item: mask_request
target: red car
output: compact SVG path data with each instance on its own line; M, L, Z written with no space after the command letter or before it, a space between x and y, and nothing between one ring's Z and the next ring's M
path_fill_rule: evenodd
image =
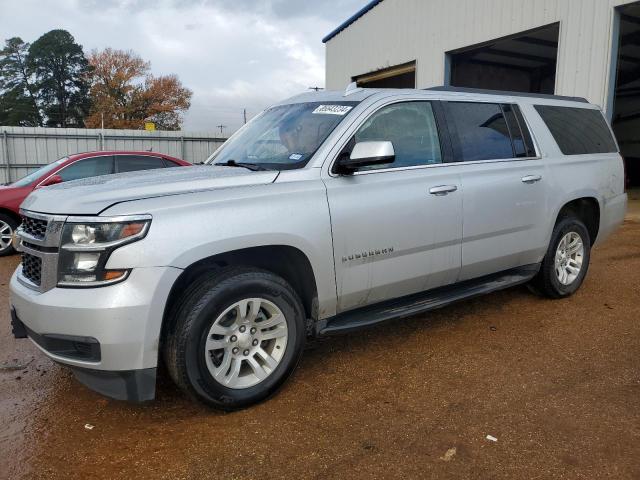
M0 187L0 256L8 255L14 252L12 244L12 236L14 231L21 222L19 208L24 199L35 189L67 181L115 173L171 167L192 166L188 162L159 153L142 151L98 151L70 155L48 165L44 166L13 183L4 187Z

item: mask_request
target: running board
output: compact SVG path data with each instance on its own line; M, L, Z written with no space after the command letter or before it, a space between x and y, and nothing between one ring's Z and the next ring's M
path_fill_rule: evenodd
M388 320L408 317L446 306L458 301L482 295L528 282L535 276L540 268L540 264L533 264L475 279L387 301L341 313L335 316L316 323L316 334L322 336L343 333L374 325Z

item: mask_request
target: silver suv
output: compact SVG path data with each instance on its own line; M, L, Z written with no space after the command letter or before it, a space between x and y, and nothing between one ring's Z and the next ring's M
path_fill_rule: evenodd
M10 281L14 335L31 338L51 359L71 367L81 382L112 398L142 401L154 398L157 366L162 358L173 380L188 394L217 408L244 408L273 394L295 370L308 337L343 332L441 307L455 301L526 282L539 294L560 299L577 291L587 272L592 246L606 237L623 221L626 205L623 164L617 145L602 112L582 99L449 89L421 90L380 90L351 88L344 92L306 93L269 108L236 133L201 167L98 177L37 190L22 203L24 221L16 239L23 260Z

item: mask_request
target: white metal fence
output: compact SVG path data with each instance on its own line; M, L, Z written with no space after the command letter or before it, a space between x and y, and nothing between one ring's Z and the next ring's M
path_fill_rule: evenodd
M157 131L94 129L70 129L30 127L0 127L0 183L7 183L18 179L39 167L71 154L82 152L101 150L149 150L174 156L193 163L202 162L226 140L211 133L200 133L176 131Z

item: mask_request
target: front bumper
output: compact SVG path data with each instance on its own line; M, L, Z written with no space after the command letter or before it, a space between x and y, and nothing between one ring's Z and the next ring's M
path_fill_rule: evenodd
M117 284L100 288L86 289L54 288L43 293L30 289L17 280L21 267L17 268L10 282L11 302L17 320L25 326L24 331L44 353L56 362L72 367L78 379L91 388L110 397L135 401L153 399L155 380L161 326L165 304L173 284L183 270L169 267L134 268L126 281Z

